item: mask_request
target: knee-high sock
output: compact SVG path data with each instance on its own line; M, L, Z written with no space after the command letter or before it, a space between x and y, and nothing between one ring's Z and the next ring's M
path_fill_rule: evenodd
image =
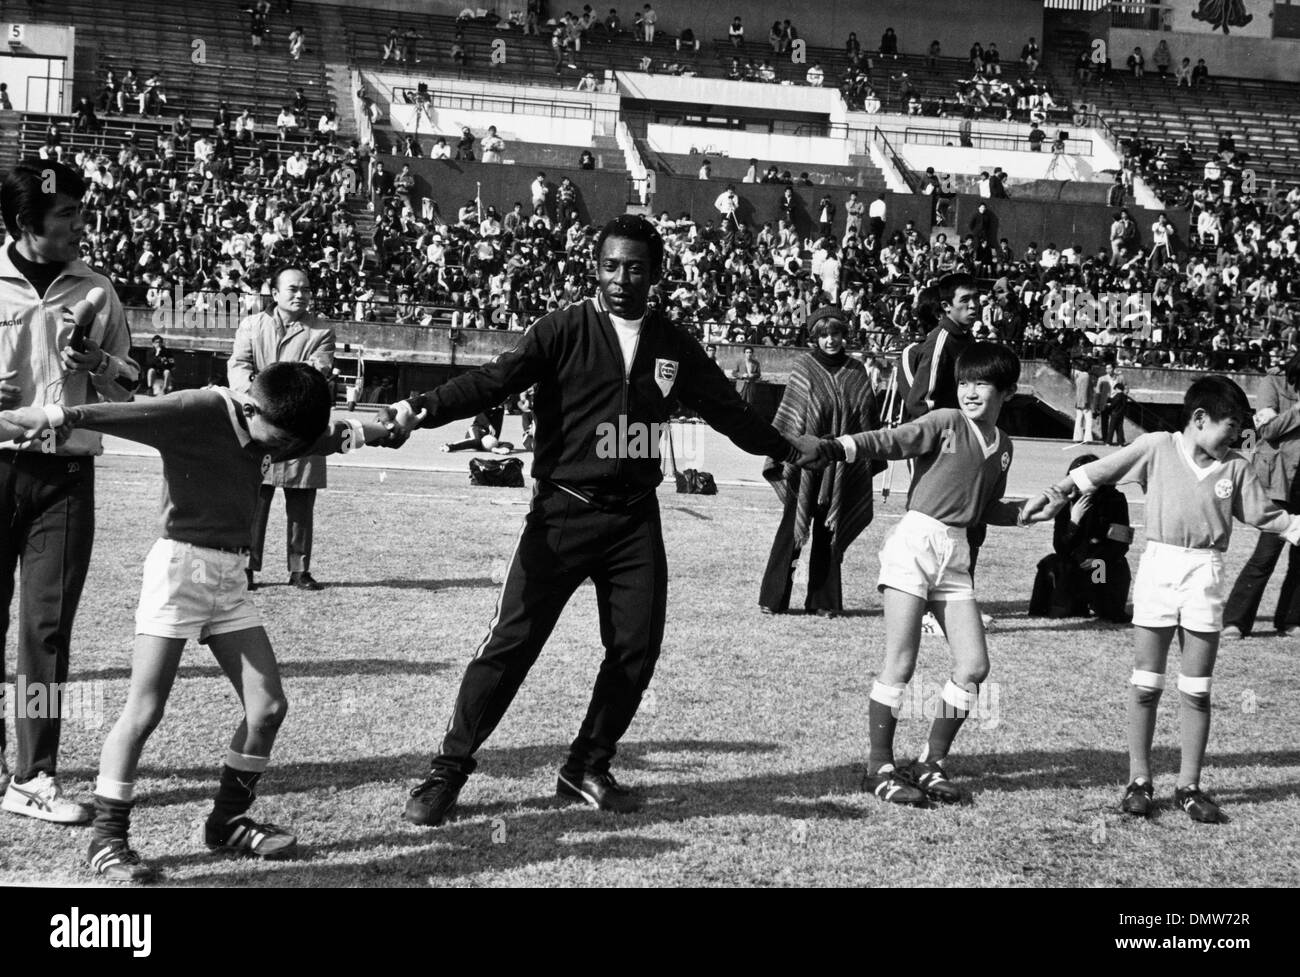
M1198 785L1208 739L1211 719L1211 677L1191 677L1180 675L1178 681L1180 696L1181 762L1177 786Z
M214 822L225 823L245 813L251 806L256 796L255 788L270 759L230 751L221 772L218 790L214 799L214 808L209 820Z
M978 701L978 684L970 683L965 689L949 679L941 694L943 705L942 712L934 719L922 759L940 761L946 758L956 735L967 717Z
M1150 758L1156 720L1158 703L1165 684L1164 674L1135 670L1132 675L1128 714L1128 737L1130 757L1130 781L1141 779L1151 782Z
M113 781L100 776L97 781L93 798L95 811L92 827L93 838L98 842L116 838L125 840L128 836L130 817L133 806L133 783Z
M904 695L905 685L893 686L875 682L869 700L869 773L876 773L882 766L894 764L893 742L897 721L897 714Z

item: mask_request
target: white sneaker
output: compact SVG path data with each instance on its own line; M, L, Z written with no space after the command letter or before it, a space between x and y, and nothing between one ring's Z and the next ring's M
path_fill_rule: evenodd
M923 616L921 620L921 633L924 635L935 635L942 636L944 633L936 618L932 612L927 611Z
M90 821L94 811L87 805L72 801L64 797L57 779L43 772L23 785L11 780L5 792L2 807L4 811L62 824L78 824Z

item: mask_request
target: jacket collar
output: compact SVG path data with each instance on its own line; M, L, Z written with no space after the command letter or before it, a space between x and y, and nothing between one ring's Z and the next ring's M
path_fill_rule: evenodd
M27 283L26 277L18 269L12 260L9 253L10 241L6 241L0 248L0 278L9 279L17 279ZM92 277L95 273L82 259L76 259L67 263L60 273L60 277L65 275L69 276L87 278Z

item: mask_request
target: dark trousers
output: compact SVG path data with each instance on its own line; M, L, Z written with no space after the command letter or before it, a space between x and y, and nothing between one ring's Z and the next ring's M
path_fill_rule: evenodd
M1111 399L1103 410L1102 438L1103 444L1108 444L1125 445L1124 428L1124 419L1127 396L1122 395Z
M652 493L623 512L603 511L553 486L539 482L507 574L490 630L465 672L440 754L433 760L432 769L462 780L476 768L474 754L496 728L543 648L571 595L587 579L594 581L604 654L587 713L572 746L564 769L569 776L607 772L618 742L631 722L653 674L663 638L667 591L667 569L657 498Z
M804 603L805 611L828 610L842 612L841 558L837 558L831 547L831 534L824 521L825 512L819 510L814 513L807 542L810 548L808 588ZM788 611L793 587L793 572L802 549L795 545L794 526L797 510L797 495L791 492L775 536L760 591L759 605L780 614Z
M287 556L288 568L291 573L310 571L314 509L316 489L303 489L284 487L287 530ZM275 491L275 486L261 485L254 516L248 570L259 572L262 568L262 558L269 515Z
M1281 535L1261 532L1254 551L1241 571L1225 604L1224 625L1236 625L1244 635L1250 634L1254 626L1263 594L1284 547L1289 546ZM1274 627L1279 630L1300 624L1300 548L1290 546L1287 569L1274 615ZM1293 489L1290 508L1293 512L1299 494Z
M94 460L88 456L69 457L0 450L0 627L0 649L8 632L16 569L21 563L16 678L29 690L40 686L56 702L49 685L68 681L71 631L90 561L95 529ZM60 717L25 718L25 703L15 702L13 706L17 736L16 779L25 782L39 773L55 774L61 728ZM0 717L0 750L5 744L5 725Z

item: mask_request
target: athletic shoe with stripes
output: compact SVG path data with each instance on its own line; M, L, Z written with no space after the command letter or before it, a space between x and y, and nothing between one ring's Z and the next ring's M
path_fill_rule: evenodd
M259 823L245 815L240 815L223 824L210 821L205 824L205 843L209 850L249 856L270 860L290 858L297 854L297 841L295 835L271 823Z
M1121 804L1121 812L1141 817L1149 817L1153 807L1153 784L1148 781L1140 781L1134 780L1126 789Z
M575 778L561 770L557 780L557 796L565 800L580 801L593 808L618 813L633 813L641 809L642 801L635 793L619 785L611 773L585 773L581 778Z
M1184 787L1177 787L1175 793L1175 801L1182 810L1194 821L1205 823L1219 823L1222 819L1221 811L1217 804L1199 789L1199 785L1194 784Z
M87 858L89 865L96 874L108 881L146 884L153 881L158 877L155 869L143 860L129 845L125 838L93 839L89 846Z
M56 778L43 772L22 785L12 779L6 788L1 806L5 811L55 823L68 824L79 824L91 821L94 812L89 806L65 798Z
M929 760L916 760L907 768L907 775L915 785L923 791L928 798L946 803L955 803L960 801L962 796L960 789L949 780L939 761Z
M863 789L872 793L883 802L911 806L926 806L926 795L890 764L886 764L873 774L867 774L863 781Z

